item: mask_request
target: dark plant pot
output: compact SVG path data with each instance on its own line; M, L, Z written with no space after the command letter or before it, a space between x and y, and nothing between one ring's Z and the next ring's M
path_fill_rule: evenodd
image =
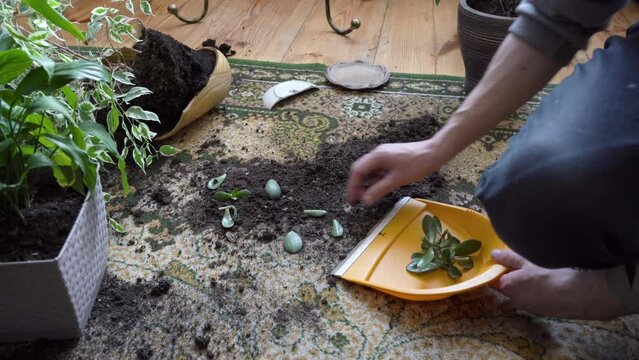
M464 87L466 92L470 92L476 85L482 77L490 61L498 48L508 34L508 29L516 18L512 17L497 16L481 12L472 8L468 5L467 0L460 0L458 10L458 29L461 51L465 67L465 82Z

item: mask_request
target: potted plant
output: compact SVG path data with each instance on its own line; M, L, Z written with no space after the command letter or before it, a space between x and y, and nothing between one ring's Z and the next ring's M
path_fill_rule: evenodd
M466 92L470 92L480 80L497 49L508 34L508 30L516 18L515 10L520 0L460 0L458 10L458 29L461 51L465 69L465 82L464 87Z
M77 52L66 45L60 32L64 30L79 40L87 40L100 30L100 24L108 24L109 37L117 39L132 33L130 18L120 15L111 17L117 10L97 7L86 35L62 15L64 8L60 3L35 0L10 1L0 2L0 141L0 217L3 227L0 240L0 341L65 338L78 337L88 319L106 266L107 240L107 219L98 170L113 165L120 171L124 192L128 191L125 162L129 156L143 169L158 155L172 155L178 150L166 145L156 149L151 142L154 135L143 120L157 120L155 114L139 108L123 110L123 103L139 95L130 90L122 94L120 85L130 83L130 75L118 67L106 67L99 61L105 53L113 53L114 49L104 49L99 53L91 55ZM101 109L107 112L106 125L96 122L94 114ZM120 129L125 135L119 148L113 136ZM115 230L124 231L113 219L109 219ZM140 7L149 11L148 2L142 0ZM138 87L135 91L144 93L144 88Z

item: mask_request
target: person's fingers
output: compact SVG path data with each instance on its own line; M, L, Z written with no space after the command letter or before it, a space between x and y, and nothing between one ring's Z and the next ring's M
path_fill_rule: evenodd
M368 179L370 174L378 170L379 156L373 153L370 153L363 156L356 161L352 165L347 183L347 195L349 202L353 203L359 201L366 189L366 182Z
M523 267L528 261L522 257L514 252L510 250L493 250L491 253L492 258L498 263L512 269L519 269Z
M398 186L397 181L393 173L388 173L388 174L376 182L371 185L362 196L362 201L367 204L370 205L374 203L380 199L385 195L395 190Z

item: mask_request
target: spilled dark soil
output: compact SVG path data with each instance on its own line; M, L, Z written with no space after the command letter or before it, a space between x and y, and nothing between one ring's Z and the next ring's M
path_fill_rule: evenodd
M14 213L0 213L0 224L2 224L2 231L0 231L0 263L5 262L52 259L56 257L62 248L82 206L84 196L72 190L64 190L55 184L47 184L36 188L34 201L30 207L22 210L24 221Z
M183 111L194 96L205 87L214 68L216 61L214 53L207 51L200 51L192 49L167 35L152 29L145 29L140 42L134 45L134 49L140 51L132 67L136 85L148 88L153 94L143 96L133 100L130 105L139 106L158 115L161 122L147 122L151 130L160 134L168 132L177 124Z

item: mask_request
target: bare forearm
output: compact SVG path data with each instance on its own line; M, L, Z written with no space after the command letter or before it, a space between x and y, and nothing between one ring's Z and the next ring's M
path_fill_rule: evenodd
M483 78L458 109L452 116L445 127L440 130L432 139L439 147L445 160L449 160L471 143L481 137L490 129L506 118L515 111L542 88L559 69L561 65L513 35L509 35L496 53Z

